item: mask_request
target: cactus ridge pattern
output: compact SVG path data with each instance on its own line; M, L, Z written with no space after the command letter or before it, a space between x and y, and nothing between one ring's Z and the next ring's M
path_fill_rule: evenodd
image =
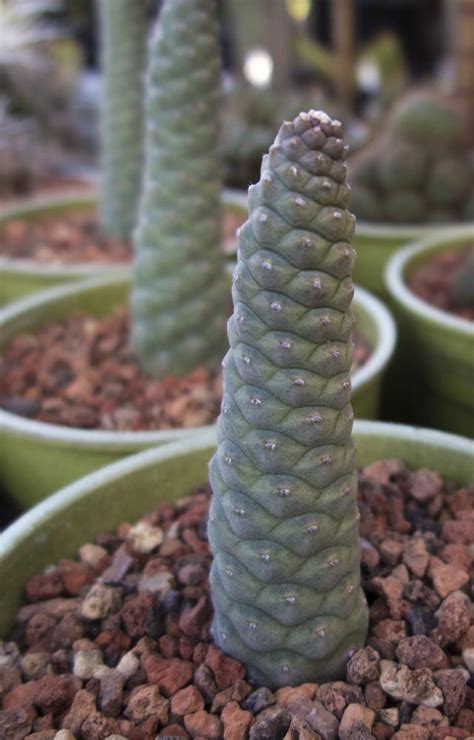
M228 288L223 255L220 251L220 200L221 188L218 146L219 132L218 106L219 100L220 56L215 0L168 0L164 5L151 40L146 90L146 155L144 183L135 242L134 287L131 300L134 317L133 341L143 368L155 375L170 373L182 375L199 365L216 361L225 345L225 326L228 313Z
M102 227L105 232L129 239L135 223L142 171L143 115L143 77L146 53L146 0L100 0L102 66L104 71L104 92L101 116L103 187L101 214Z
M351 335L354 319L350 309L353 292L351 273L355 254L350 245L355 219L347 209L350 188L346 183L346 148L342 140L342 125L322 112L310 111L284 123L263 162L260 182L249 189L249 218L240 231L238 261L233 284L234 313L228 323L229 351L224 359L224 393L218 427L218 449L209 466L213 495L207 528L214 558L211 574L211 589L215 612L212 633L220 648L246 663L251 680L272 687L340 677L350 651L364 643L367 626L367 605L360 585L358 521L350 397Z

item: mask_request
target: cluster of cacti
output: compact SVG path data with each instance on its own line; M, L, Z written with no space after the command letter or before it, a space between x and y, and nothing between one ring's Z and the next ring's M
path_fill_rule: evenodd
M135 222L142 175L143 116L143 76L146 54L146 0L100 0L99 4L101 27L101 48L104 85L103 103L101 112L103 181L101 211L101 221L104 232L129 239Z
M135 350L143 367L153 375L177 374L182 375L199 365L212 363L221 353L224 346L228 296L224 257L220 252L220 201L221 193L218 108L219 101L220 57L215 0L168 0L164 5L150 42L146 87L145 166L143 187L135 236L135 256L132 307L134 322L132 338Z
M249 189L249 218L239 233L239 255L233 283L234 312L228 324L230 349L223 362L224 392L218 427L218 449L210 464L210 480L214 492L207 526L214 559L210 577L215 614L212 635L223 650L246 663L251 680L272 687L311 681L327 681L341 675L350 652L364 642L367 625L367 607L360 585L358 527L350 381L353 317L350 308L353 292L351 273L355 254L350 243L356 221L347 208L351 188L346 183L346 153L341 124L319 111L311 111L283 124L262 165L261 180Z
M452 103L431 93L424 93L410 96L396 107L389 120L387 128L375 144L355 158L352 169L352 181L354 189L352 206L357 216L372 221L385 221L399 223L449 222L474 219L474 156L466 156L461 116Z

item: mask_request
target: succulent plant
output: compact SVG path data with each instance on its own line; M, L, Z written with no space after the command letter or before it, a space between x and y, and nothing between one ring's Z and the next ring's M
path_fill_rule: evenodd
M354 158L352 169L352 179L354 190L352 205L357 216L372 221L384 221L400 223L446 222L472 219L472 186L473 176L462 136L462 122L458 111L450 101L426 90L418 94L411 94L396 106L389 119L387 127L377 142Z
M228 324L229 350L223 362L224 392L218 427L218 449L209 466L213 495L207 528L214 558L210 579L215 613L212 635L221 649L246 663L251 680L272 687L311 681L330 681L341 675L350 651L364 643L367 625L367 606L360 585L358 528L350 379L352 348L350 337L354 320L350 308L353 292L351 272L355 254L350 245L355 219L347 209L350 189L346 182L346 155L341 124L320 111L310 111L284 123L263 162L260 182L249 189L249 218L240 231L238 260L233 287L234 312Z
M143 77L146 53L146 0L99 0L102 65L104 73L104 91L101 115L103 187L101 211L102 228L107 233L129 239L135 223L142 171L143 119Z
M218 144L219 136L218 105L219 100L220 54L215 0L166 0L151 39L146 85L145 173L135 239L134 284L132 294L134 325L132 335L134 347L143 367L153 375L176 374L181 376L198 365L211 363L219 357L225 344L225 330L228 302L224 255L220 251L220 206L221 188Z

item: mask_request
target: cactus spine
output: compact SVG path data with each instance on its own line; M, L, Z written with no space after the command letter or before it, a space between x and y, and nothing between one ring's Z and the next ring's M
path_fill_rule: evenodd
M146 52L146 0L99 0L101 28L102 65L104 72L104 91L101 117L103 174L103 190L101 212L102 227L105 232L128 239L135 224L137 205L141 181L143 128L143 75Z
M322 112L310 111L284 123L263 162L260 182L249 190L249 218L240 231L239 256L233 287L234 312L228 324L230 349L224 360L224 394L218 426L218 449L210 464L210 480L214 493L209 518L209 537L214 555L210 581L215 612L213 635L220 648L246 663L251 679L271 687L311 681L329 681L341 675L350 650L362 644L366 636L367 606L360 585L357 501L350 397L351 333L354 319L350 309L353 292L351 272L355 254L350 245L355 219L347 209L350 189L346 182L346 149L341 138L342 126Z
M218 118L220 59L215 0L165 0L159 20L151 39L146 87L145 175L135 240L135 262L132 306L134 317L133 339L135 350L144 368L155 376L170 373L182 375L198 365L211 362L219 357L225 344L225 327L227 311L227 290L224 259L220 252L220 166L218 148L219 131Z

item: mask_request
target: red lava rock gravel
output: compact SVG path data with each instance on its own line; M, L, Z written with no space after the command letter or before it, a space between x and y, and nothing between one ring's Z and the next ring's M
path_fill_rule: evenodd
M81 428L112 430L151 430L195 427L212 423L218 414L222 392L221 373L201 367L181 379L171 376L158 381L143 372L135 359L130 344L130 318L127 309L118 309L111 316L100 318L79 314L65 320L51 322L35 335L25 334L16 336L0 358L0 407L16 414L50 423ZM370 344L363 338L354 333L355 346L352 372L370 357Z
M361 510L362 582L370 605L370 628L367 645L351 656L344 679L321 685L309 683L273 691L247 683L244 666L215 647L210 636L212 613L207 580L211 559L205 532L210 490L205 485L175 504L162 504L135 524L123 523L115 533L103 533L81 547L76 560L65 559L30 578L25 587L26 602L19 610L8 642L0 643L0 737L66 740L99 738L143 740L170 737L235 740L361 740L365 738L404 740L472 738L474 734L474 678L474 635L472 593L473 489L459 489L427 470L410 473L400 460L383 460L359 472L359 501ZM451 563L463 578L447 587L436 574ZM460 542L453 542L452 523L469 523Z
M450 296L450 288L454 279L459 271L463 269L469 258L474 252L474 246L461 250L447 250L439 252L431 257L431 259L414 270L408 281L410 288L418 297L436 307L454 314L462 318L474 321L474 308L470 307L457 305Z
M69 210L57 215L51 215L33 219L18 218L0 225L0 255L8 258L33 260L41 264L62 263L121 263L128 262L132 255L130 243L117 237L107 236L101 233L99 221L96 213L88 211ZM224 208L222 226L224 247L228 252L235 239L235 232L245 219L245 215L230 208Z

